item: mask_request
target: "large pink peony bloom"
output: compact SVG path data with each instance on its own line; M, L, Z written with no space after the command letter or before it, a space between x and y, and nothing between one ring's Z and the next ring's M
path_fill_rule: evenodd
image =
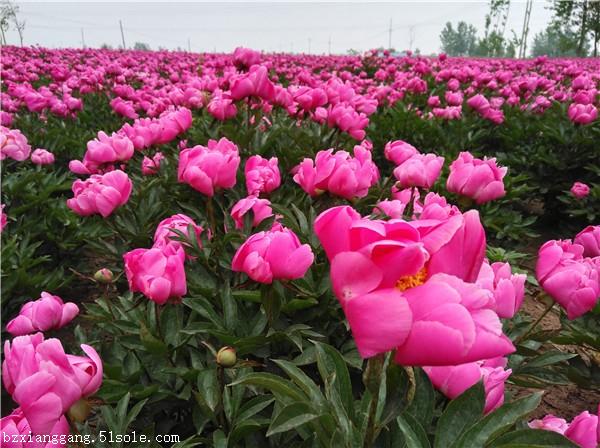
M260 232L249 237L237 251L232 261L232 269L237 272L244 272L252 279L257 282L270 284L274 280L291 280L303 277L314 260L314 256L309 245L301 243L295 233L276 222L269 231Z
M438 156L431 154L416 154L406 160L400 165L395 168L393 172L398 182L399 186L403 188L414 187L418 187L427 189L431 188L439 176L444 162L444 157Z
M533 429L540 429L552 431L557 433L562 434L567 430L569 425L565 419L557 417L551 414L549 414L541 419L532 420L532 421L528 423L528 426Z
M508 169L504 167L498 167L494 158L490 159L476 159L468 152L461 152L459 156L450 166L450 174L447 181L447 187L448 191L468 197L476 201L477 204L482 204L501 197L505 195L503 179Z
M22 161L28 158L31 151L31 147L28 143L27 139L18 129L9 129L3 126L0 126L0 160L3 160L7 157L11 158L17 161Z
M423 368L434 386L450 399L455 399L465 391L479 381L483 380L486 398L484 411L486 414L496 409L502 405L504 401L504 385L506 380L512 372L510 369L505 370L506 363L506 359L500 358L495 359L469 363L452 366L441 366L433 367L427 366Z
M269 159L265 159L258 155L253 155L246 161L245 168L246 186L249 195L258 195L261 193L270 193L281 185L281 179L277 157L273 157Z
M49 434L69 408L79 400L95 393L101 385L103 369L101 359L93 348L85 344L81 346L87 357L66 354L59 339L44 340L42 332L29 336L20 336L5 342L4 350L5 358L2 368L2 377L5 388L20 407L34 434Z
M234 143L223 137L219 141L213 140L209 140L207 147L199 145L192 148L183 149L180 153L178 171L178 181L184 183L188 184L198 191L208 196L212 197L215 193L215 189L220 188L226 189L234 186L236 182L236 175L240 160L237 146Z
M66 325L78 315L79 309L75 303L64 303L60 297L52 295L46 292L42 292L40 299L28 302L23 305L18 316L11 320L6 327L7 331L14 336L19 336L40 331L42 332L54 329L58 329Z
M482 265L476 283L481 287L487 289L493 293L495 302L495 310L499 317L506 318L512 318L518 311L522 304L524 296L524 286L526 279L526 274L511 274L511 267L509 263L496 262L491 265L486 260Z
M269 102L273 101L275 97L275 87L273 83L269 78L268 67L255 65L250 68L249 72L242 75L237 76L231 80L231 95L232 99L237 100L243 99L249 97L258 97Z
M331 278L334 292L340 301L350 324L360 354L367 358L396 348L396 362L408 365L446 365L459 364L504 355L515 349L502 332L501 323L493 309L494 303L492 293L470 282L474 281L484 260L485 236L477 212L457 213L442 220L430 219L407 222L396 219L385 221L364 219L350 207L342 206L327 210L316 219L314 228L331 263Z
M30 424L20 408L17 408L9 415L0 420L0 429L2 441L2 446L8 448L63 448L67 446L66 440L70 432L69 424L65 416L60 417L56 423L50 430L47 436L51 436L53 440L46 442L36 442L36 434L33 434ZM25 441L21 441L23 436L26 437ZM46 434L37 434L40 436L46 436ZM32 442L28 442L29 438L31 438ZM13 440L20 440L14 443Z
M172 230L180 231L189 238L195 238L197 241L199 246L201 247L200 235L203 231L203 227L195 223L192 218L184 214L177 214L161 221L158 225L155 232L153 248L161 248L173 244L181 246L181 242L173 240L173 238L179 238L179 235ZM189 227L191 225L193 234L191 236L188 232Z
M595 257L600 256L600 225L595 226L589 226L584 229L579 233L575 236L574 243L583 246L584 250L583 255L587 257Z
M592 259L583 257L583 246L576 244L572 244L570 240L550 240L539 248L536 270L537 279L541 287L561 305L567 312L568 319L575 319L593 308L597 302L600 295L599 269Z
M404 141L400 140L396 140L386 143L384 150L385 158L391 161L396 165L400 165L411 157L420 153L415 147Z
M333 149L318 152L315 160L305 158L299 165L294 168L294 181L300 185L304 191L313 197L327 190L333 194L348 199L366 197L369 188L379 180L379 172L372 159L371 153L363 147L357 145L354 149L354 158L347 151L338 151L334 153Z
M582 448L597 448L600 441L598 435L600 422L599 421L599 416L591 414L587 411L585 411L575 417L569 425L568 429L564 432L564 436L577 444Z
M40 165L46 165L54 163L55 159L54 154L44 149L39 148L34 150L31 156L31 160L33 164Z
M179 299L187 293L186 277L184 268L185 252L179 243L173 242L166 245L149 249L135 249L123 255L125 270L130 290L134 292L140 292L153 301L160 305L165 304L169 298Z
M127 174L119 170L115 170L102 175L93 175L85 181L77 180L73 183L72 190L75 197L67 200L67 206L76 213L82 216L86 216L98 213L105 218L109 216L115 209L127 203L132 190L132 183Z
M128 137L115 133L110 136L100 130L96 139L91 140L87 144L87 148L82 161L74 160L69 163L70 170L78 174L95 174L112 168L114 163L128 161L134 155L134 144Z
M568 109L568 117L573 123L585 125L589 124L596 120L598 116L598 111L596 107L592 104L578 104L572 103Z

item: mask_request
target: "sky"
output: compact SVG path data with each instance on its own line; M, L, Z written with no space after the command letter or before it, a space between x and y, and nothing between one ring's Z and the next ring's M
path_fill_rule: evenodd
M485 15L489 11L488 1L461 2L440 0L385 3L373 2L346 3L270 2L219 3L197 2L36 2L24 1L16 2L20 9L19 18L25 20L24 43L30 45L37 44L48 47L81 47L84 40L87 47L98 47L104 43L117 47L122 43L118 20L122 21L126 47L130 48L137 42L148 43L153 50L159 47L170 49L180 48L197 52L209 51L230 52L237 46L244 46L269 52L345 53L350 49L361 51L388 45L391 19L391 44L396 50L419 49L425 54L437 53L440 49L439 34L445 23L463 20L474 25L483 34ZM530 23L529 42L538 31L544 30L551 17L547 1L534 1ZM525 10L525 2L512 0L510 8L506 36L514 29L520 36ZM19 44L18 35L12 28L7 34L8 44Z

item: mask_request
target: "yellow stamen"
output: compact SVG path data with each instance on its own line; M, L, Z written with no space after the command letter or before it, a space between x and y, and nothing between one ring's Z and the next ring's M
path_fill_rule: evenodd
M399 279L396 283L395 287L401 291L404 291L411 288L424 284L427 277L427 271L424 266L419 272L413 275L404 276Z

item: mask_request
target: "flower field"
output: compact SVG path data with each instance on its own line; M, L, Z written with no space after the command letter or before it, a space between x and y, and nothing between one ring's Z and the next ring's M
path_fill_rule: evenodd
M400 56L377 50L356 56L266 54L240 47L230 54L9 47L3 47L1 59L2 256L2 447L92 446L97 447L399 447L420 448L599 447L600 440L600 59L509 59Z

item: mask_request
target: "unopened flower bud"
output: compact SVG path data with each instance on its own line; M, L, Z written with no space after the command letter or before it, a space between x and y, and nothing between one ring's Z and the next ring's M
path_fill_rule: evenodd
M95 280L100 283L111 283L113 280L113 272L106 268L103 268L99 270L94 274L94 280Z
M89 415L91 411L91 407L89 403L85 398L80 399L71 406L68 411L68 416L70 420L75 422L82 423L86 420Z
M223 367L232 367L236 364L237 360L236 351L233 347L225 346L218 351L216 359L217 363L218 364Z

